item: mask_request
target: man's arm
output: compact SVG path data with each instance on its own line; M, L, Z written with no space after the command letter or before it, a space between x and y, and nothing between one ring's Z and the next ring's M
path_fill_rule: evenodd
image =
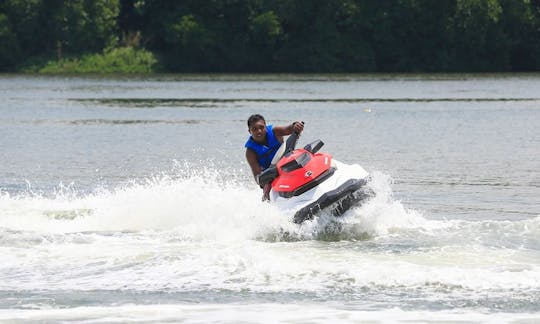
M256 153L252 150L250 149L246 149L246 159L250 167L254 177L255 181L257 181L257 175L259 175L262 171L262 170L258 162Z
M275 135L281 137L291 135L293 132L300 133L303 131L304 126L302 122L295 122L291 124L286 126L277 126L273 127L273 130Z

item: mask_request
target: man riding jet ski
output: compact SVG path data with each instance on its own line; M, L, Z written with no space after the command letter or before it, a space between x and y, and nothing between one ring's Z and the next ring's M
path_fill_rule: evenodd
M368 178L368 173L358 164L348 165L333 159L331 155L318 152L324 143L318 140L307 145L302 149L295 149L296 143L299 136L299 132L293 132L287 140L286 144L277 149L272 162L265 170L256 175L256 180L259 185L270 189L268 195L270 202L286 213L294 213L294 222L299 223L311 219L321 211L329 212L335 216L339 216L352 207L360 204L369 197L373 196L373 192L366 185Z

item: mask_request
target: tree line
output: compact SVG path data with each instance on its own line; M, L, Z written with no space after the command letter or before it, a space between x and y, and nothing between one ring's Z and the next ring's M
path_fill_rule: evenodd
M124 47L147 51L155 55L156 70L164 72L405 72L475 72L498 71L540 71L540 0L178 0L1 0L0 5L0 71L19 71L22 67L81 57L88 54L105 52Z

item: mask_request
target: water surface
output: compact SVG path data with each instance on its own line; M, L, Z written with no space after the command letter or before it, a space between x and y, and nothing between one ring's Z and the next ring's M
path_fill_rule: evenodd
M538 158L540 143L540 76L532 74L518 75L287 75L253 76L248 75L121 77L46 77L7 75L0 76L0 155L0 254L0 321L96 321L121 322L136 320L163 322L291 322L295 323L369 321L475 321L534 322L540 318L540 165ZM336 221L324 215L300 226L261 200L245 161L243 144L248 136L246 120L251 113L262 113L273 125L302 120L307 123L300 144L319 138L326 142L324 149L343 162L360 164L373 175L370 185L378 195L365 206L357 207Z

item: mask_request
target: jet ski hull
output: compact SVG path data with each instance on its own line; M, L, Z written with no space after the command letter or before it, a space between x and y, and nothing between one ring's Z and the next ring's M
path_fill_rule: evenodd
M332 167L333 171L331 175L327 176L314 187L306 191L299 195L287 198L278 192L272 189L270 193L270 201L280 209L287 213L294 214L293 221L296 223L301 223L312 218L322 211L328 212L335 216L339 216L352 207L361 203L373 195L371 190L367 186L368 173L360 166L356 164L350 165L345 164L336 160L332 160Z

